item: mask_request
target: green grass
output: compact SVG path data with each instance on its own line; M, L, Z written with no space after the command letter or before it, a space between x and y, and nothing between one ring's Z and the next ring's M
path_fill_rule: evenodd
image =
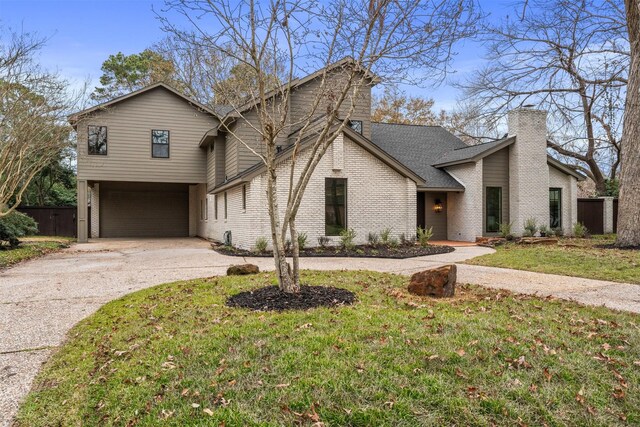
M405 293L406 277L368 272L304 272L303 283L340 286L354 291L360 300L353 306L329 309L321 308L303 312L264 313L226 307L224 303L229 295L275 282L271 274L242 277L222 277L174 283L140 291L110 303L72 329L67 343L46 363L18 414L17 426L88 425L184 426L311 425L319 421L328 426L503 425L608 425L640 423L640 343L639 316L556 300L514 295L476 287L460 286L456 298L438 301L413 297Z
M10 249L6 247L0 247L0 269L6 268L23 261L39 257L44 255L67 247L73 239L64 237L35 236L37 237L26 237L21 239L21 243L16 249Z
M466 261L467 264L500 267L554 274L629 283L640 284L640 251L636 250L603 249L594 246L613 243L616 236L608 235L594 237L590 239L562 239L558 246L535 246L531 245L509 244L496 248L496 253L482 256Z

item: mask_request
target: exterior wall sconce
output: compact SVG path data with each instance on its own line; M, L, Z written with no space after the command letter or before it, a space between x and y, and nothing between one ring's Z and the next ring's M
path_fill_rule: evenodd
M443 204L441 200L439 199L435 199L434 206L434 212L437 213L441 213L443 210Z

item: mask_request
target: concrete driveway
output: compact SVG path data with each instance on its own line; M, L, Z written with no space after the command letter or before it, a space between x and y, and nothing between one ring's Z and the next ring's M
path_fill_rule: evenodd
M208 242L197 239L145 239L132 240L102 239L95 242L74 246L64 251L22 264L0 273L0 425L8 425L21 400L27 393L34 377L42 363L63 340L67 331L77 322L95 311L104 303L140 289L167 282L225 274L228 265L246 262L256 263L262 270L273 270L272 258L255 258L247 259L223 256L211 250ZM590 304L640 312L640 286L629 285L495 268L459 265L458 280L464 283L474 283L529 293L557 296ZM345 269L358 269L407 274L447 263L463 261L493 251L483 247L458 247L454 253L402 260L386 259L302 258L301 268L322 270Z

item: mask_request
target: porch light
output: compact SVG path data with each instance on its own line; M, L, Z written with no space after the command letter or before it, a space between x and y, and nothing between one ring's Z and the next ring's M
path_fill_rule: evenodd
M434 208L434 212L437 213L441 213L443 210L443 204L441 200L439 199L435 199Z

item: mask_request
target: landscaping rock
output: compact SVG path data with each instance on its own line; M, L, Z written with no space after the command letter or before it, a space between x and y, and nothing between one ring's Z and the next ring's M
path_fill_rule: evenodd
M227 268L227 276L238 275L246 275L255 274L259 273L259 268L257 265L249 264L244 264L240 265L233 265Z
M457 269L456 265L452 264L437 268L423 271L412 275L408 289L410 293L421 296L429 296L438 298L447 297L452 297L455 292L455 286L457 275Z

